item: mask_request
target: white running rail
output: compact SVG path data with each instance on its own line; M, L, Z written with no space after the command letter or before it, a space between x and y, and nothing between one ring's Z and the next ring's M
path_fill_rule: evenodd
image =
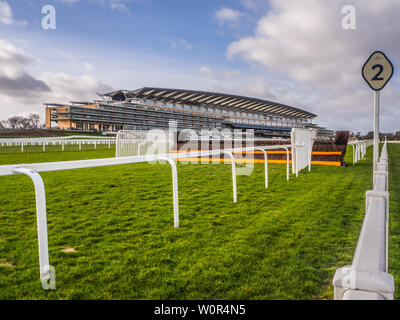
M353 167L359 160L363 160L365 159L366 151L367 147L373 144L373 141L371 140L360 141L356 140L357 141L349 142L348 145L351 145L353 150Z
M232 168L233 196L233 201L237 203L236 176L236 168L234 154L236 152L251 151L260 150L264 152L265 160L265 187L268 188L268 172L267 155L266 150L285 149L287 154L287 180L289 180L289 149L295 149L304 146L282 145L274 146L261 146L245 148L225 149L210 151L191 152L172 154L139 156L131 157L110 158L72 161L41 163L26 164L4 165L0 166L0 176L4 176L22 174L29 176L32 180L34 185L36 197L36 203L38 234L40 271L40 278L42 283L46 283L51 277L50 270L48 248L46 202L44 183L38 172L45 172L76 169L117 165L148 162L166 161L170 164L172 171L173 203L174 219L174 227L179 228L179 214L178 181L177 167L174 160L181 158L188 158L226 154L231 158Z
M0 152L7 152L9 147L16 147L20 148L20 151L23 152L30 151L25 148L31 146L41 146L43 151L46 151L46 146L60 146L62 151L64 151L65 146L69 145L78 146L79 150L81 150L83 145L92 145L96 150L98 145L108 145L108 149L112 149L110 147L116 143L116 139L97 139L99 138L91 139L38 139L35 138L31 139L0 139Z
M334 300L392 300L394 297L394 280L392 275L388 273L389 221L389 203L388 180L388 165L387 144L384 143L378 165L378 170L374 172L373 179L373 190L366 191L366 213L353 260L352 265L341 268L337 270L333 278L334 292Z

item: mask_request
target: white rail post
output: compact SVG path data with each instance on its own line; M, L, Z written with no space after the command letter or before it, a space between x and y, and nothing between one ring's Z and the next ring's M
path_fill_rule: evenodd
M289 157L289 152L288 148L284 147L285 150L286 148L287 162L287 181L289 181L289 177L290 175L289 173L290 169L289 160L290 162ZM292 162L293 160L293 147L292 149Z
M263 150L268 150L281 149L285 149L286 151L286 177L287 181L289 181L290 171L290 158L289 151L288 147L281 145L274 147L269 147L265 146ZM293 160L293 156L292 157L292 162ZM293 154L293 150L292 153Z
M356 148L356 163L357 163L359 159L358 155L359 149L358 143L356 140L355 144Z
M265 165L264 167L265 171L265 188L268 188L268 158L267 153L264 149L255 147L254 150L258 150L263 152L264 153Z
M30 177L33 182L35 188L36 200L37 221L38 237L39 256L40 270L40 277L43 287L47 284L48 280L55 280L55 275L50 276L50 270L48 248L47 222L46 211L46 201L44 184L42 179L40 175L35 171L31 169L21 168L16 168L13 170L17 173L24 174ZM53 288L52 285L55 285L55 283L50 283L50 287Z
M231 157L232 170L232 174L233 192L233 202L237 203L237 193L236 176L236 168L235 159L232 153L227 151L222 151L222 153L229 155L230 159Z
M363 140L362 145L362 158L365 159L366 151L366 144Z
M163 160L168 162L171 166L172 172L173 192L173 199L174 219L174 227L177 228L179 227L179 208L178 187L178 182L177 167L175 162L171 159L167 157L159 157L158 160Z
M354 148L355 148L353 143L349 143L352 147L353 152L352 157L353 167L355 164L355 152Z

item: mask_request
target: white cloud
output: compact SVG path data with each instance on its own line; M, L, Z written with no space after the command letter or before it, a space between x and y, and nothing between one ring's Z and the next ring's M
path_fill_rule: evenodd
M282 97L283 88L288 85L286 83L274 82L262 76L250 75L242 74L235 70L230 70L214 71L207 66L203 66L197 69L197 73L207 80L208 90L224 93L230 93L236 95L240 95L278 101L277 100L278 95Z
M72 100L87 100L89 101L97 97L97 93L102 93L114 90L113 89L92 76L85 74L77 76L62 72L56 73L48 71L43 73L39 78L51 86L52 92L43 97L52 102L57 101L66 103Z
M92 0L90 1L101 6L105 6L112 10L117 10L125 13L129 15L131 14L131 12L127 5L123 3L125 1L117 0ZM60 1L69 5L75 4L76 3L80 1L81 0L60 0Z
M178 42L187 50L191 50L193 49L193 45L187 41L183 39L178 39Z
M400 33L400 21L398 17L400 10L400 2L396 0L388 0L377 2L354 0L323 1L319 0L282 0L270 0L271 9L259 21L253 36L242 38L228 45L227 54L228 58L239 56L253 66L264 66L266 73L295 84L294 92L287 92L289 96L303 97L297 103L311 106L311 111L319 115L317 121L335 128L357 129L370 130L372 125L371 114L372 94L361 78L361 67L371 52L377 49L383 50L395 61L400 58L400 44L397 40ZM341 28L341 7L347 4L355 5L357 15L357 30L348 31ZM400 94L392 85L397 81L395 77L384 91L386 105L382 110L388 114L398 114L396 105ZM388 122L381 124L388 130L398 129L396 119L389 117Z
M112 91L113 89L91 75L83 74L74 75L64 72L55 72L50 70L44 71L37 75L31 74L28 70L31 65L41 64L38 60L26 53L21 49L8 42L4 41L0 39L0 104L2 107L0 110L0 119L2 120L19 113L31 110L44 116L43 102L52 102L67 103L73 100L92 100L96 98L98 92L103 92ZM93 67L88 63L82 62L87 67Z
M218 77L213 73L210 68L206 66L202 66L196 71L201 75L211 79L215 79Z
M222 8L216 12L215 16L217 20L221 23L228 22L233 22L237 21L240 17L244 15L242 12L235 10L234 10L230 8L224 7Z
M186 50L192 50L194 46L194 45L190 43L184 39L180 38L176 40L175 39L171 39L167 37L166 39L169 43L171 48L176 49L182 48Z
M23 20L23 21L18 20L14 20L13 15L11 8L8 3L4 1L0 1L0 23L7 25L16 25L25 26L28 24L27 21Z
M13 15L10 7L7 2L0 2L0 21L1 23L9 25L13 23Z
M247 9L255 11L261 9L266 9L268 5L269 0L242 0L241 2L243 6Z
M88 72L93 71L94 69L93 65L91 65L91 64L87 62L83 62L83 65Z
M131 12L127 6L119 1L120 0L111 0L110 3L110 9L113 10L118 10L125 13L130 14L131 14Z

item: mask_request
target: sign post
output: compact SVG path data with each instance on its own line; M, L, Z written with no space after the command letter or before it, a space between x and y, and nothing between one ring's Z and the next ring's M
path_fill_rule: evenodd
M373 136L374 141L373 160L373 170L376 171L377 169L377 164L379 160L379 140L380 142L379 135L379 113L380 95L380 91L374 91L374 138Z
M389 81L393 74L393 65L383 52L379 51L375 51L369 58L364 65L362 71L363 78L374 92L374 141L373 164L373 171L377 171L377 164L379 160L379 118L380 96L380 92Z

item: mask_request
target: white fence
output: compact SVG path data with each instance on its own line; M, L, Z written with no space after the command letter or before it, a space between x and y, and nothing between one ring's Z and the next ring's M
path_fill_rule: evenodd
M333 279L334 291L334 300L359 300L363 299L374 300L393 299L394 293L394 281L393 276L388 273L389 205L388 178L388 165L387 144L384 143L377 171L374 172L373 179L373 190L366 191L366 211L364 220L355 253L351 266L344 267L337 270Z
M121 130L117 133L116 142L116 157L138 156L152 154L165 154L170 152L174 144L172 135L171 138L161 130L151 130L147 131L131 130Z
M291 145L300 145L304 148L295 149L293 155L293 173L297 172L307 167L308 166L310 171L311 165L311 160L313 143L316 136L316 131L312 129L307 129L293 128L291 134Z
M366 151L367 147L373 144L373 140L360 141L356 140L357 141L349 142L348 145L352 146L353 152L353 166L360 160L364 160L365 158Z
M46 209L46 200L44 184L39 172L44 172L85 168L98 167L136 163L164 161L168 162L172 169L173 206L174 218L174 227L179 227L179 214L178 181L177 167L174 160L181 158L187 158L207 156L221 154L226 154L231 158L232 170L233 201L237 203L236 178L236 168L234 154L235 152L252 151L259 150L263 151L265 158L265 187L268 188L268 167L267 154L264 150L285 149L287 154L287 180L289 180L289 149L303 148L305 146L294 146L290 145L284 146L278 145L276 146L262 146L247 148L224 149L220 150L181 153L173 154L113 158L87 160L41 163L9 165L4 165L0 166L0 176L24 174L30 177L34 184L36 196L36 203L38 234L39 248L40 278L43 284L47 283L51 277L50 270L48 250L47 222Z
M233 202L237 202L236 173L236 166L234 153L262 151L265 158L265 187L268 188L268 167L267 150L286 149L286 162L287 180L289 180L289 149L291 149L293 159L292 164L293 170L297 177L299 170L307 163L310 171L311 155L309 144L303 143L300 145L285 145L263 146L202 151L178 153L171 153L129 156L121 157L121 141L126 140L128 147L124 146L122 149L135 153L140 153L139 145L134 145L138 140L143 142L143 137L131 136L124 134L123 139L111 140L84 140L95 144L105 142L110 144L115 141L117 142L116 149L116 157L112 158L72 161L42 163L7 165L0 166L0 176L24 174L30 177L33 182L35 189L39 248L40 278L44 287L50 279L54 279L50 273L51 268L49 264L47 228L46 200L44 183L39 173L43 172L65 170L137 163L165 161L171 166L172 172L173 205L174 223L174 227L179 227L178 175L175 160L185 158L194 158L224 154L229 156L231 160L232 174ZM20 141L22 150L25 144L42 143L44 149L47 143L61 143L63 150L65 143L78 143L83 141L81 140L31 141ZM299 165L299 149L304 150L309 155L306 160L302 159L302 165Z
M66 146L75 146L78 150L82 150L82 146L88 145L92 146L95 151L98 146L105 145L110 149L116 143L116 139L97 139L65 139L43 138L33 138L31 139L0 139L0 152L7 152L9 148L14 147L13 151L18 151L22 152L31 151L26 147L38 146L44 152L47 146L58 146L60 149L60 151L64 151ZM17 148L17 150L14 149Z

